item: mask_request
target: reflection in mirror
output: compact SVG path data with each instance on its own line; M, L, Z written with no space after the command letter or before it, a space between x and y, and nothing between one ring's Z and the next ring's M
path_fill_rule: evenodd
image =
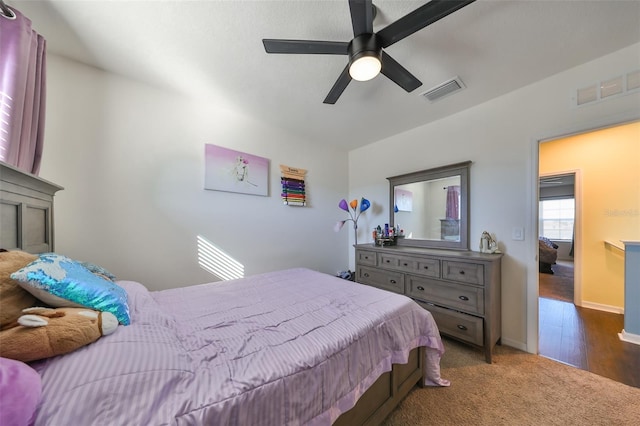
M404 245L468 250L468 203L469 167L471 161L442 167L389 178L391 211L390 223L395 227L399 227L401 231L397 244Z
M445 178L396 186L394 192L395 196L394 217L395 226L399 226L404 232L405 238L414 238L418 239L460 241L460 175Z

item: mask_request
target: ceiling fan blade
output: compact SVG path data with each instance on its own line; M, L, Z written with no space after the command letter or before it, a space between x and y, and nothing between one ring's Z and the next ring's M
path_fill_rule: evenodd
M317 41L309 40L292 40L270 39L263 39L264 48L267 53L291 54L325 54L348 55L348 42Z
M327 96L323 102L323 103L328 104L335 104L338 99L343 92L346 88L352 79L349 73L349 64L344 69Z
M373 33L373 9L372 0L349 0L349 4L353 29L354 35L356 37L365 33L369 34Z
M410 92L423 84L420 81L401 65L390 56L383 51L382 54L382 66L381 73L404 89L405 91Z
M381 44L381 47L385 48L422 29L427 26L466 6L476 0L432 0L389 25L377 33L378 40Z

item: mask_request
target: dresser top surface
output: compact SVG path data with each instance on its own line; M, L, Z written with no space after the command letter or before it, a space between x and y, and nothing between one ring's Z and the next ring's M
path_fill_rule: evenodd
M418 247L402 246L386 246L382 247L372 244L361 244L355 245L355 248L359 250L368 250L393 254L404 255L404 254L411 255L432 256L452 258L463 260L468 259L490 261L495 261L502 258L503 254L499 253L490 254L471 251L466 251L443 249L435 249Z

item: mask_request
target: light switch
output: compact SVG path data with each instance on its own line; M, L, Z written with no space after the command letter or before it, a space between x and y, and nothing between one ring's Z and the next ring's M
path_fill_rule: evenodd
M524 228L520 227L514 227L512 230L512 240L515 240L520 241L524 240Z

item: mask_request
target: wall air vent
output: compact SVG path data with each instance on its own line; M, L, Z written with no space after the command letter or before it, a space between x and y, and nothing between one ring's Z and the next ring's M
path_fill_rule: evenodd
M640 89L640 70L636 70L638 71L634 71L627 74L627 91L636 90L636 89Z
M577 89L572 96L572 101L573 105L578 107L589 104L600 102L609 98L613 98L625 95L633 92L637 92L640 88L640 70L635 70L625 74L610 78L588 86Z
M462 81L459 77L455 77L421 94L421 95L431 102L433 102L458 91L466 87Z
M610 96L617 95L623 93L623 76L618 76L618 77L610 79L606 81L601 82L600 87L601 98L605 98Z
M577 105L581 105L598 100L598 86L594 84L594 85L582 88L577 90Z

